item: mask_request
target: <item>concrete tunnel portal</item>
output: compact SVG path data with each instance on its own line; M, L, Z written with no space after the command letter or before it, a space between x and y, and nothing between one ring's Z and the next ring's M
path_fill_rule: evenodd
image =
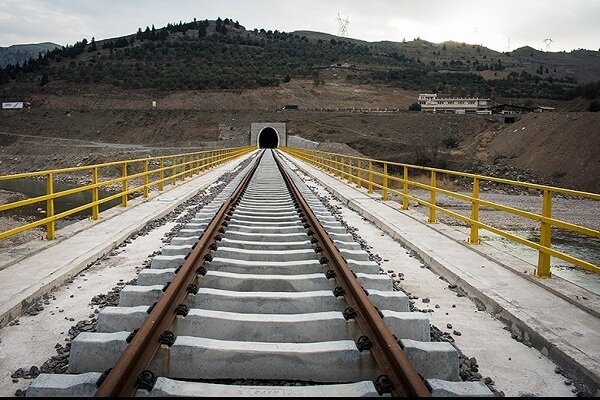
M287 123L283 122L252 122L250 129L250 138L249 145L259 148L278 148L287 146Z
M266 127L260 131L258 138L258 142L259 148L275 148L279 147L279 136L277 132L274 128L270 127Z

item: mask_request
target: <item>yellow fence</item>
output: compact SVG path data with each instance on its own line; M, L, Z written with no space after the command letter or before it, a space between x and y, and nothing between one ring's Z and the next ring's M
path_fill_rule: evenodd
M600 200L600 194L591 193L460 172L384 161L310 150L284 147L284 151L325 171L360 187L365 187L370 194L376 190L380 191L383 200L388 200L391 192L401 198L401 209L408 210L410 200L427 207L429 211L428 222L435 223L437 219L436 212L441 212L470 225L469 243L479 244L479 229L487 230L510 240L530 247L538 251L538 263L535 275L542 277L550 277L550 257L556 257L588 271L600 273L599 266L552 248L552 227L560 228L596 239L600 238L600 231L552 218L552 199L555 194L567 195L582 199ZM480 199L480 182L491 182L538 191L542 193L541 213L538 214ZM540 239L537 243L480 221L479 212L482 206L506 213L526 218L540 223ZM470 218L436 204L436 194L443 194L466 202L470 210ZM471 196L439 187L438 180L442 177L466 180L473 186ZM411 194L411 188L420 188L429 192L428 201Z
M17 209L40 202L46 202L45 217L36 221L22 225L0 233L0 239L5 238L30 229L46 225L46 237L49 241L55 238L56 221L60 219L89 209L91 218L95 220L99 218L101 204L120 198L122 207L126 207L128 203L128 195L138 192L145 197L149 197L149 191L154 188L163 191L166 183L175 186L177 182L217 166L254 150L256 147L241 147L172 155L135 159L76 167L0 176L0 182L24 178L45 179L47 191L45 195L0 205L0 212ZM91 190L91 202L72 208L58 214L54 212L55 199ZM91 183L66 190L54 192L54 184L58 175L70 173L89 174L89 179ZM113 189L115 185L119 186L119 190L112 194L100 199L100 189L109 187ZM100 180L102 175L114 176L115 168L120 170L119 177ZM144 182L134 187L130 187L130 182ZM140 170L136 173L130 173L131 170Z

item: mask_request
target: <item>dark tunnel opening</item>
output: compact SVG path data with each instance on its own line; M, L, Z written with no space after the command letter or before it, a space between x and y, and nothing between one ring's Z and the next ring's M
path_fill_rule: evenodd
M259 135L258 143L260 148L277 148L279 143L279 138L277 133L272 127L267 127L262 130Z

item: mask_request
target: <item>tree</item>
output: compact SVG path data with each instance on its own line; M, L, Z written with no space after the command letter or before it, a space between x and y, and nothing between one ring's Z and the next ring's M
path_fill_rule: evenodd
M588 111L593 112L599 112L600 110L600 102L599 102L596 100L593 100L588 108Z
M49 81L49 77L47 72L44 72L42 76L42 78L40 84L41 86L45 86Z
M407 108L411 111L421 111L421 105L417 102L413 103Z
M201 22L200 21L199 26L198 37L200 38L204 38L206 35L207 31L205 23Z
M95 37L92 37L90 44L90 48L89 48L88 52L93 52L97 50L97 45L95 39Z
M454 148L458 147L460 141L459 140L457 136L453 135L447 137L443 140L443 144L444 144L446 148Z

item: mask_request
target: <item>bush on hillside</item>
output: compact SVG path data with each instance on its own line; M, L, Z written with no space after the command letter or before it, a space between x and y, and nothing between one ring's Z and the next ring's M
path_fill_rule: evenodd
M454 148L458 147L459 143L460 142L458 137L453 135L452 136L446 137L443 141L444 146L447 148Z
M407 108L411 111L421 111L421 105L417 102L413 103Z

